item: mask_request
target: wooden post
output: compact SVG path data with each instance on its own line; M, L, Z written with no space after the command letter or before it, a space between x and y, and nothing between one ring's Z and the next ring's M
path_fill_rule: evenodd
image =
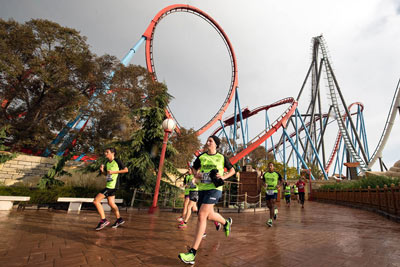
M398 209L397 204L396 196L394 190L395 192L395 185L393 184L391 184L391 190L392 196L394 207L394 213L396 216L398 212L397 209Z
M337 201L337 190L335 187L334 191L335 197L335 204Z
M247 192L245 192L245 197L244 204L244 208L247 209Z
M135 188L133 194L133 195L130 206L133 207L135 199L135 197L137 192L137 188Z
M376 186L378 201L378 207L380 211L381 209L381 205L380 190L379 185Z
M384 187L384 191L386 204L386 211L389 212L390 212L390 208L389 204L388 193L387 186L385 183Z
M370 190L371 192L371 188L372 187L368 186L368 202L371 207L372 205L371 194Z
M169 195L169 191L168 189L165 193L163 204L163 207L166 207L167 200Z
M225 209L226 205L226 197L227 195L225 190L223 193L224 195L223 206Z
M231 197L231 182L229 185L228 201L228 208L229 208Z

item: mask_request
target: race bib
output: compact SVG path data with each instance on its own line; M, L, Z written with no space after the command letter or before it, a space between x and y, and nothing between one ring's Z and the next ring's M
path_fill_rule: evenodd
M266 190L266 194L269 195L274 195L274 190Z
M113 181L111 174L108 174L106 177L106 181L109 182Z
M203 175L201 179L201 183L208 184L212 183L211 177L210 177L209 173L203 173Z

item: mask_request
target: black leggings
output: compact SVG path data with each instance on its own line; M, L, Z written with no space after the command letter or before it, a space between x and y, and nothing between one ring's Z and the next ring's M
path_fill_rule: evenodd
M304 204L305 198L305 192L299 192L299 199L301 204Z

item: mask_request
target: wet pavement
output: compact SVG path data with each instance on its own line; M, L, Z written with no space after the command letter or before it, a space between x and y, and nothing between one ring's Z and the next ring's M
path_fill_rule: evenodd
M400 224L370 212L329 204L307 202L304 210L297 203L288 209L282 204L279 210L279 215L272 228L265 225L268 216L265 212L253 213L222 213L224 217L233 217L232 234L226 238L222 230L217 232L213 224L208 223L207 236L203 241L197 255L195 266L400 266ZM197 216L192 217L187 229L178 229L176 219L179 214L170 212L161 212L151 215L144 211L120 211L126 223L116 230L108 227L100 231L93 230L100 217L93 211L84 211L79 214L68 213L64 211L28 210L20 211L14 210L10 212L0 212L0 266L148 266L185 266L178 258L178 253L186 251L186 247L191 245L195 231ZM112 224L115 218L111 214L107 214Z

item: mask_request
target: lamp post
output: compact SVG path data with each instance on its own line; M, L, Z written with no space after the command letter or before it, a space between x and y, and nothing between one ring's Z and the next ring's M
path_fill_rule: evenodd
M168 118L163 121L162 126L164 130L164 137L163 142L160 159L159 166L156 183L152 206L150 208L149 213L153 213L157 207L157 206L160 184L162 173L165 156L165 155L167 144L169 134L173 131L176 125L175 121L170 118Z

